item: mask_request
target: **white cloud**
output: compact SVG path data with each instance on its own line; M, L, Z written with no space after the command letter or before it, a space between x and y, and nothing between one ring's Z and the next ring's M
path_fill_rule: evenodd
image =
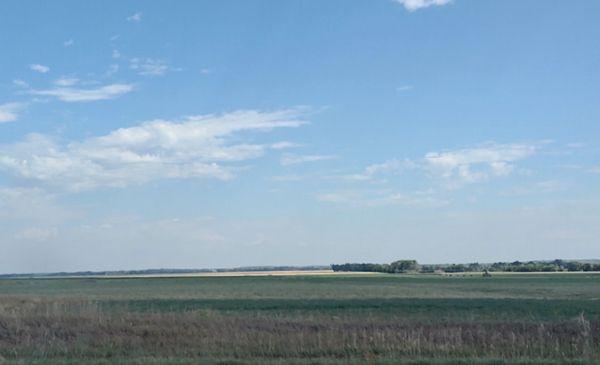
M126 18L127 21L138 23L142 20L142 15L144 15L140 12L137 12Z
M446 193L467 183L474 183L487 181L493 178L506 177L516 171L522 173L523 169L515 167L517 162L533 155L543 143L529 144L524 143L500 144L489 142L474 148L466 148L457 150L427 153L422 159L395 159L367 166L360 173L341 175L333 175L328 178L351 180L360 183L351 190L328 192L317 195L317 200L335 203L346 203L357 206L403 205L420 206L441 206L449 204L450 200L436 192L436 189L426 188L432 184L441 186ZM389 180L388 178L402 174L400 185L418 184L419 188L415 192L397 191L397 180ZM552 180L536 184L535 189L546 192L555 191L562 188ZM374 190L375 185L378 189Z
M147 58L132 58L130 61L130 68L136 71L139 75L148 76L160 76L164 74L171 69L164 60L153 59Z
M50 68L47 66L39 64L31 64L30 67L31 70L41 73L46 73L50 71Z
M318 202L332 203L346 203L358 201L356 192L346 191L337 191L335 192L318 193L315 197Z
M407 159L401 160L396 159L392 159L382 163L370 165L365 168L363 172L357 174L345 175L341 177L352 180L357 180L362 181L367 180L371 180L378 175L383 174L398 173L403 171L407 169L412 169L416 167L415 163Z
M52 89L42 90L32 90L28 92L33 95L48 96L55 97L62 101L69 102L85 102L102 100L113 99L130 92L134 90L134 86L130 84L112 84L92 89L85 89L66 87L60 87Z
M277 182L288 182L299 181L305 178L303 177L305 176L295 175L281 175L277 176L273 176L270 180Z
M445 179L454 180L457 182L476 182L483 181L493 176L504 176L508 175L513 171L514 167L513 163L519 160L529 157L535 153L537 146L533 144L503 144L489 143L477 148L468 148L454 151L432 152L425 155L425 168L431 172Z
M204 68L200 70L200 73L204 75L212 74L211 73L212 71L210 69Z
M70 77L64 77L64 76L54 81L54 84L58 86L64 86L62 87L72 86L78 83L79 81L79 79Z
M261 157L270 146L239 142L239 133L246 131L269 131L276 128L294 128L306 123L300 119L301 112L297 110L284 110L272 112L262 112L249 110L215 116L209 115L191 116L179 121L155 120L146 122L134 127L118 129L104 136L63 143L44 135L32 134L21 142L0 146L0 169L17 178L34 181L68 190L86 190L101 187L121 187L159 179L212 178L227 180L234 176L231 163ZM235 136L238 143L228 143Z
M297 143L286 141L280 141L282 142L277 142L272 144L270 147L275 150L279 150L291 148L301 147L302 145Z
M30 85L26 82L20 79L15 79L14 81L13 79L13 84L18 87L21 88L28 88L29 86Z
M75 42L71 39L64 41L63 44L64 47L69 47L73 45L74 43Z
M23 109L24 105L25 104L13 102L14 103L10 103L0 104L0 123L10 122L18 120L18 112Z
M111 54L112 58L117 59L121 57L121 55L119 51L115 49L113 49Z
M403 5L408 11L414 11L432 6L439 6L449 4L452 0L393 0L396 2Z
M286 166L304 163L321 161L335 159L337 158L337 156L325 155L303 155L299 156L295 155L284 155L281 159L281 165Z

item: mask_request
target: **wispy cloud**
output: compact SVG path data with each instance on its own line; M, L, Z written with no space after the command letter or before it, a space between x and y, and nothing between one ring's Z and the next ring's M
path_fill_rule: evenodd
M105 76L108 77L112 76L113 75L119 71L120 67L118 64L111 64L108 68L106 72L105 71Z
M50 68L47 66L39 64L31 64L30 67L30 69L36 72L42 73L46 73L50 71Z
M61 87L44 90L30 90L29 93L33 95L57 97L56 98L65 102L86 102L111 99L121 96L134 90L134 86L131 84L112 84L104 86L90 89L86 89L66 87Z
M139 12L137 12L131 15L126 18L127 21L132 22L138 23L141 22L143 13Z
M273 176L269 179L272 181L279 182L289 182L300 181L304 179L304 176L298 175L276 175L278 176Z
M212 73L212 70L211 70L207 68L204 68L200 70L200 73L203 75L207 75Z
M121 57L121 55L119 51L115 49L113 49L111 54L112 58L117 59Z
M29 86L30 85L26 82L20 79L17 79L13 80L13 85L14 85L20 88L28 88Z
M18 120L18 113L26 106L22 103L18 103L14 102L10 103L0 104L0 123L10 122Z
M64 47L72 47L70 46L74 45L74 40L72 39L70 39L63 42L63 44Z
M458 183L469 183L483 181L493 176L505 176L510 174L514 169L514 162L528 157L534 154L538 148L537 144L507 144L487 143L479 147L440 152L431 152L425 155L425 168L434 174L444 179Z
M453 0L393 0L396 2L403 5L408 11L414 11L432 6L439 6L448 4Z
M518 162L532 156L543 146L545 142L501 144L488 142L475 147L426 153L422 158L408 159L392 159L381 163L368 165L359 173L328 176L328 179L343 179L355 182L350 190L337 190L320 193L316 197L319 202L342 203L359 206L404 205L413 206L441 206L449 204L451 199L443 195L469 184L479 183L509 176L515 171L523 174L523 169L516 166ZM548 180L526 188L548 192L561 190L564 186L555 181ZM406 186L407 184L420 187L408 192L404 189L399 190L397 186ZM507 191L505 195L522 194L525 188Z
M415 207L440 207L450 204L449 200L440 198L436 196L435 192L429 191L417 191L409 193L400 193L389 190L343 190L320 193L315 195L316 200L323 203L340 204L362 207L377 207L382 206L397 205Z
M55 196L39 188L9 187L0 186L0 222L6 222L10 220L28 221L38 227L46 225L53 225L60 222L68 221L80 216L80 212L63 209L55 200Z
M160 76L165 74L170 68L167 63L163 60L147 58L132 58L130 61L130 68L136 71L138 75L149 76Z
M284 155L280 160L281 165L286 166L305 163L322 161L336 159L338 156L326 155Z
M570 142L572 143L567 143L566 146L567 147L571 149L580 149L586 147L586 143L580 142Z
M567 186L562 182L555 180L546 180L524 185L518 186L513 188L506 191L500 192L500 195L505 196L520 196L533 194L548 193L552 193L566 190Z
M19 178L68 190L86 190L101 187L121 187L161 179L212 178L226 180L234 176L232 163L258 158L269 150L269 145L240 142L241 132L265 132L278 128L293 128L305 125L299 110L283 110L272 112L263 112L250 110L218 115L201 115L173 121L157 120L146 122L134 127L118 129L103 136L62 143L46 135L34 134L19 142L0 146L0 170Z
M337 191L333 192L324 192L315 194L315 199L320 202L331 203L346 203L355 202L359 201L357 192L351 191Z
M411 85L404 85L396 87L396 91L399 92L404 92L409 91L413 89L413 86Z
M594 167L588 170L591 173L596 174L600 174L600 167Z
M70 77L66 77L64 76L55 80L54 83L55 85L64 87L71 86L72 86L78 83L79 81L79 79Z
M392 174L399 173L405 170L415 168L416 164L408 159L401 160L397 159L392 159L379 164L373 164L366 167L361 173L340 176L345 179L363 181L367 180L371 180L379 175L384 174Z
M286 141L281 141L279 142L273 143L271 146L272 149L276 150L280 150L292 148L301 147L302 145L297 143Z

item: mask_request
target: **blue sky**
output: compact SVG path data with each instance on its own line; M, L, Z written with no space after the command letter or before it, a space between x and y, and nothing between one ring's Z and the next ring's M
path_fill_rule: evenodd
M118 1L98 3L75 1L1 3L0 12L0 271L5 272L322 264L356 261L384 262L409 257L427 263L566 258L600 258L600 71L600 3L593 1L360 0L356 1L221 1Z

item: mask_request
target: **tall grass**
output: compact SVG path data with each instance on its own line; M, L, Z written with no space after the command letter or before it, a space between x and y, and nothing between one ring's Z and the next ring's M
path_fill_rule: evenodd
M318 318L277 316L269 318L227 314L211 310L172 312L134 312L121 309L108 311L92 301L5 299L0 302L0 355L5 359L41 359L64 358L86 359L135 357L184 358L207 357L219 358L306 359L314 358L379 360L384 359L418 358L439 359L457 358L542 359L591 359L600 357L600 321L589 321L583 314L570 320L533 323L513 321L479 322L416 322L395 317L389 321L371 320L367 317L322 316Z
M393 364L484 365L600 364L600 275L519 276L484 278L383 276L372 277L316 277L105 279L0 280L0 365L33 364L173 364L257 364L286 365Z

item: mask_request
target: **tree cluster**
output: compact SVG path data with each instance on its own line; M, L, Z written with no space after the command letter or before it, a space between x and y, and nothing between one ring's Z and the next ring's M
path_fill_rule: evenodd
M338 272L371 272L394 273L416 272L419 270L419 266L416 260L399 260L388 264L359 263L349 263L337 265L331 265L332 270Z
M467 264L420 265L414 260L400 260L387 264L363 263L355 263L337 264L331 265L332 271L343 272L366 272L399 273L415 272L426 273L442 272L449 273L474 272L581 272L600 271L600 263L594 263L562 260L558 259L551 261L532 261L522 262L518 261L510 262L498 262L490 264L471 263Z

